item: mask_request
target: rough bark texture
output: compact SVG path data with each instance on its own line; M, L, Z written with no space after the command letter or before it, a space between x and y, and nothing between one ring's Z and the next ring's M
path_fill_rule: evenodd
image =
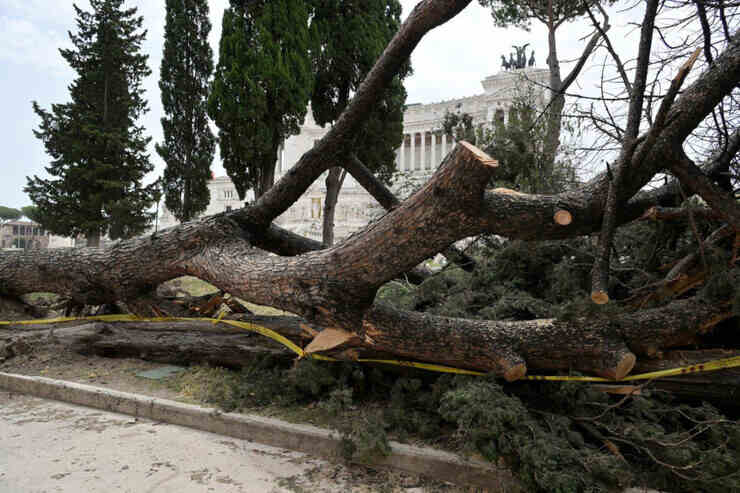
M337 202L346 173L342 168L335 167L330 169L325 182L326 188L323 223L323 232L322 237L324 246L327 247L334 245L334 222Z
M189 321L184 322L78 322L74 324L21 326L0 328L0 359L6 359L24 353L39 345L60 345L80 354L92 354L110 357L134 357L149 361L173 364L207 364L235 368L246 366L258 356L270 355L290 360L295 358L295 354L280 344L256 333L222 324L215 325L208 321ZM305 345L310 338L303 322L295 317L266 317L250 316L240 320L271 328L290 338L298 344Z
M324 172L349 153L353 135L379 94L427 31L456 15L470 0L424 0L417 5L328 134L251 207L207 217L103 249L91 248L7 252L0 255L0 295L15 296L37 291L52 291L69 296L76 302L96 305L122 300L142 315L152 314L155 286L181 275L194 275L233 295L255 303L282 308L335 333L349 335L338 345L324 348L350 358L362 351L391 353L398 356L490 371L512 380L532 369L575 369L620 378L631 370L637 357L657 355L666 348L690 344L724 308L698 299L677 301L660 308L623 315L612 320L507 322L460 320L394 310L373 302L378 288L461 239L486 232L519 239L557 239L589 234L600 229L610 180L602 174L576 190L556 195L529 195L511 191L486 189L497 162L470 144L459 142L425 186L360 232L329 248L269 224L284 211ZM675 183L653 192L638 192L655 174L685 158L680 150L686 138L737 85L740 80L740 35L736 34L723 52L671 106L660 135L649 141L637 137L634 152L622 154L622 181L616 192L615 226L639 217L651 206L666 205L664 198L677 196ZM640 156L640 166L634 166L634 156ZM569 221L556 220L568 213Z
M442 250L454 240L480 231L486 195L485 188L495 162L468 143L459 144L428 183L414 195L360 233L332 248L290 258L263 256L244 239L246 235L226 214L188 223L149 238L133 240L105 250L87 249L47 252L25 252L14 256L14 267L23 273L24 266L43 265L44 275L19 277L6 281L16 294L50 287L46 277L56 279L61 291L75 291L101 303L106 296L117 298L116 292L100 290L101 285L124 286L137 278L151 282L189 273L210 282L223 290L257 303L268 304L292 311L327 328L341 328L357 334L358 347L418 359L495 372L511 380L521 377L530 368L571 368L616 378L626 375L635 363L635 354L653 355L662 348L690 343L703 325L718 313L715 306L671 304L673 310L644 311L627 317L627 323L587 321L577 324L549 321L511 323L453 320L421 314L400 312L372 303L377 288L400 273L408 270L431 253ZM78 289L82 276L73 277L74 267L91 284L84 290ZM156 260L141 263L146 253L157 252ZM503 194L516 200L527 196ZM40 264L39 255L48 257L45 264ZM552 210L546 220L554 223ZM208 243L218 238L214 248Z

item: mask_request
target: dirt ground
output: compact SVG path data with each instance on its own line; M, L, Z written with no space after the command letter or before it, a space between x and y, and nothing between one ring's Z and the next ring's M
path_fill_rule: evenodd
M167 365L128 358L120 359L79 355L60 346L45 345L8 359L0 363L0 371L31 376L42 376L156 397L187 402L193 402L179 393L169 379L152 380L135 376L140 372L162 367ZM320 485L339 484L346 486L343 491L360 492L402 492L417 493L428 492L468 493L485 491L480 489L458 486L404 473L382 470L375 470L361 466L336 463L326 467L309 468L305 472L281 480L280 487L294 492L325 491Z

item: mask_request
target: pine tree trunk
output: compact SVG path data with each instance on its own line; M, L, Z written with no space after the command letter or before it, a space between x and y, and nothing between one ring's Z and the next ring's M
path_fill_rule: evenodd
M346 175L346 171L339 167L335 167L330 169L325 182L326 189L323 220L323 243L326 248L334 244L334 221L336 213L336 206L343 182Z
M100 231L89 232L86 236L86 243L87 247L92 247L96 248L100 247L100 243L101 237Z
M498 162L467 142L459 142L428 181L418 191L360 232L329 248L276 227L272 221L288 209L319 177L347 153L369 110L427 31L451 18L470 2L463 0L425 0L414 9L333 127L283 178L248 207L196 220L144 237L132 238L105 249L89 248L3 252L0 256L0 294L11 297L38 291L58 292L82 304L102 304L122 300L138 314L151 315L158 312L152 293L157 284L184 275L196 276L241 299L286 310L320 327L306 350L351 359L366 354L389 353L404 359L416 359L481 370L513 380L531 370L578 370L616 378L629 373L638 358L657 358L667 349L697 344L701 336L726 316L732 292L717 302L698 297L672 302L662 307L609 317L571 320L550 319L518 322L454 319L392 309L374 301L379 288L460 239L485 233L526 240L562 239L588 235L600 229L610 180L604 173L575 189L557 195L539 195L487 189ZM673 183L648 192L640 192L654 176L686 157L678 152L695 129L735 90L740 79L740 35L735 35L724 50L672 105L659 138L639 140L634 155L642 158L625 164L616 217L616 226L640 217L650 207L674 201L681 194ZM737 268L729 273L729 285L740 285L740 273ZM719 157L709 157L705 169L715 169Z

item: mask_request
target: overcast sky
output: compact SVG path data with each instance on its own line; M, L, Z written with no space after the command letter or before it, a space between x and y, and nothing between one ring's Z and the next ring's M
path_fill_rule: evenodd
M3 75L0 81L0 101L4 116L0 122L0 134L2 138L2 156L0 160L0 204L17 208L31 203L23 190L28 175L46 176L44 170L49 160L40 141L31 132L38 127L39 120L31 107L31 101L37 101L43 108L50 109L51 104L69 102L68 86L76 76L59 54L59 47L71 47L67 32L75 27L74 9L70 0L0 0L0 65ZM511 29L505 31L494 27L489 12L474 1L460 15L425 36L411 57L415 75L407 79L408 103L427 103L482 93L480 80L500 70L500 56L512 51L511 45L527 43L535 49L538 66L543 66L546 49L546 33L543 27L535 24L531 32ZM149 152L156 169L146 180L151 182L163 173L164 164L154 150L154 143L162 140L161 122L162 110L158 88L159 68L161 62L165 13L164 0L128 0L125 5L138 7L148 33L144 49L148 56L152 74L145 82L150 109L142 121L149 136L154 137ZM592 31L586 23L573 23L560 30L558 40L561 60L575 58L583 46L582 38ZM625 49L626 58L633 54L628 39L635 28L627 25L626 15L637 17L634 11L624 15L615 9L611 14L611 39ZM222 14L229 0L209 0L213 29L210 40L217 58ZM598 80L598 70L591 69L580 78L580 89L593 90ZM405 17L418 1L414 0L401 0ZM217 155L212 168L216 175L225 175ZM84 9L90 8L86 0L79 0L78 5Z

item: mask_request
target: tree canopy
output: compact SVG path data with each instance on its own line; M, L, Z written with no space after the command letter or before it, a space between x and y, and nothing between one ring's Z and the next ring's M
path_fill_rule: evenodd
M33 102L33 108L42 121L35 134L43 143L52 160L46 171L52 178L29 177L25 190L38 209L38 218L44 227L54 233L66 236L85 235L92 246L98 243L100 235L107 233L113 238L129 237L145 231L154 215L147 212L154 200L155 185L143 186L142 179L153 167L145 150L150 138L144 136L144 129L134 123L147 109L142 81L150 72L146 64L148 57L140 52L146 33L141 30L143 18L136 16L137 8L123 9L123 0L91 0L91 11L84 11L76 6L77 32L69 35L74 48L59 51L78 76L70 86L71 103L53 104L50 112Z
M567 21L573 20L580 16L584 15L589 7L594 7L598 4L612 4L617 0L591 0L575 2L571 0L478 0L482 6L491 8L491 15L496 25L500 27L515 27L529 30L532 18L548 25L552 21L555 26Z
M11 221L19 219L24 214L20 210L4 206L0 206L0 218L3 222L7 221Z
M339 116L400 25L401 5L397 0L377 0L369 1L347 0L314 0L312 13L311 28L313 47L311 51L315 80L311 101L314 118L319 125L332 124ZM410 66L407 62L394 78L368 117L364 128L355 138L355 155L384 181L388 182L395 170L395 151L401 144L403 125L403 116L406 94L402 81L410 72Z
M312 5L311 28L312 43L311 56L315 79L311 101L311 106L315 120L321 126L334 123L400 25L401 5L397 0L358 1L354 0L314 0ZM395 171L395 151L401 144L403 136L403 116L406 94L402 81L410 72L410 65L406 64L393 79L372 111L362 129L355 138L351 159L357 159L383 182L389 183ZM327 177L324 210L324 242L328 245L333 243L333 225L335 206L346 174L339 168L333 168ZM350 159L349 154L338 159Z
M162 183L166 206L179 221L188 221L206 210L210 199L207 183L211 176L210 169L215 150L215 141L207 116L207 103L210 78L213 71L213 54L207 38L211 30L207 0L167 0L164 48L159 84L163 107L166 115L161 121L165 140L155 148L166 164Z
M272 186L278 150L287 137L298 133L305 117L313 80L309 55L309 7L304 0L231 0L230 6L224 11L222 33L219 48L219 57L208 103L209 114L219 128L219 142L223 164L242 200L251 188L257 199Z

